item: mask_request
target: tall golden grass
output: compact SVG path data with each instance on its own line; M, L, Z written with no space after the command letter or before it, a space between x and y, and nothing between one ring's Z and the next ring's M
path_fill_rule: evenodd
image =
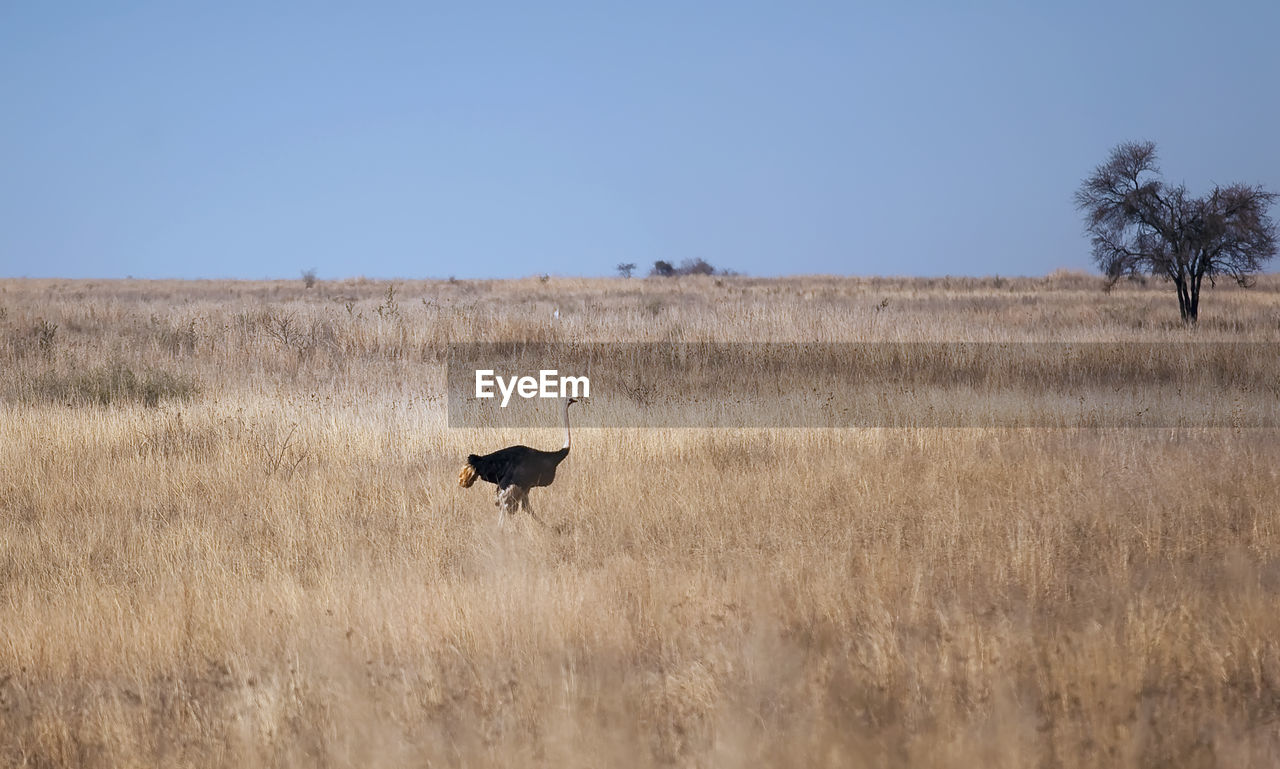
M558 447L555 409L542 430L448 429L440 351L450 341L637 341L1280 341L1280 280L1209 293L1199 329L1182 328L1168 287L1123 284L1105 294L1100 279L1065 272L1042 279L746 279L346 282L0 281L0 764L25 766L1276 766L1280 756L1280 434L1247 429L582 429L553 486L532 495L549 531L518 515L500 530L487 485L456 487L461 458L516 442Z

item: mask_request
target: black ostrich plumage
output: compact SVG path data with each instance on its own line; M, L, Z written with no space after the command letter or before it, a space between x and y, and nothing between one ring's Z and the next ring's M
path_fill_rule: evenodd
M549 486L554 480L557 467L569 454L568 446L556 451L544 451L521 445L515 445L484 455L469 455L467 461L481 479L496 484L501 490L513 485L525 490L535 487Z

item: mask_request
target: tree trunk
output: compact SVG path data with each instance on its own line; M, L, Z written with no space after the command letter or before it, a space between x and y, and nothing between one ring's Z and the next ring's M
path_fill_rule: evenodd
M1188 282L1185 275L1181 274L1174 277L1178 300L1181 319L1185 323L1189 323L1194 322L1190 315L1190 298L1188 288Z
M1198 306L1200 295L1200 291L1203 275L1196 275L1191 278L1190 293L1188 299L1188 310L1187 317L1192 325L1198 321Z

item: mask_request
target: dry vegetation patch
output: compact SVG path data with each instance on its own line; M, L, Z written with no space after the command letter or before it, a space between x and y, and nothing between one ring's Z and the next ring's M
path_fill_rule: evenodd
M1278 284L1210 293L1200 329L1183 330L1164 286L1123 285L1106 294L1092 277L1067 274L1041 279L719 279L376 283L0 282L0 763L17 765L528 766L1273 766L1280 758L1280 435L1269 429L596 429L579 431L553 488L537 490L540 514L559 529L545 532L519 516L501 531L486 488L458 489L455 475L465 454L518 442L550 448L560 439L551 409L544 429L468 430L446 428L442 355L448 341L1116 341L1160 343L1280 341Z

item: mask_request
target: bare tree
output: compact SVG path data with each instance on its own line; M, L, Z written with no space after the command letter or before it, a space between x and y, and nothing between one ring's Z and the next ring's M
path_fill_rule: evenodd
M671 277L675 275L676 271L673 265L666 261L662 260L655 261L650 274L652 276Z
M1235 184L1214 187L1210 194L1199 199L1190 195L1184 185L1170 186L1161 181L1154 142L1136 142L1117 145L1107 162L1097 167L1074 194L1077 208L1083 212L1096 263L1112 282L1122 277L1146 273L1171 280L1176 287L1181 317L1187 323L1196 323L1202 281L1207 276L1213 286L1218 277L1228 276L1242 286L1251 286L1253 277L1276 253L1276 226L1267 213L1277 195L1259 186Z
M619 263L616 268L620 275L625 278L630 278L633 272L636 267L636 263Z

